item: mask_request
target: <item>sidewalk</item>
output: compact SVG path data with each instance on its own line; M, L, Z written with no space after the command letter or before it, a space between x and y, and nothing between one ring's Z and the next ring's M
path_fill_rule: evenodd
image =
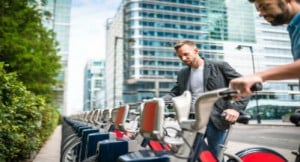
M34 162L59 162L60 160L60 152L61 134L61 126L58 126L48 140L41 149L33 161Z

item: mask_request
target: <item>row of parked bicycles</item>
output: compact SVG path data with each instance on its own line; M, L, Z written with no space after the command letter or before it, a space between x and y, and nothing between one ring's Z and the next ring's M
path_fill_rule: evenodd
M231 99L238 92L225 88L205 93L196 100L194 119L189 119L190 114L189 110L191 102L191 94L187 91L180 96L172 98L172 102L166 102L160 98L149 99L137 104L125 105L112 109L98 109L64 118L62 133L61 152L61 162L171 162L179 162L183 161L192 162L219 162L223 161L232 162L286 162L287 160L283 155L271 149L262 147L249 148L235 153L230 153L226 152L228 137L226 139L225 144L220 146L222 150L216 158L208 148L205 139L206 126L215 101L221 98ZM251 116L243 113L237 121L241 123L247 123ZM299 150L292 152L295 156L295 162L300 162L300 146ZM170 112L170 107L175 111ZM227 133L230 134L231 127Z

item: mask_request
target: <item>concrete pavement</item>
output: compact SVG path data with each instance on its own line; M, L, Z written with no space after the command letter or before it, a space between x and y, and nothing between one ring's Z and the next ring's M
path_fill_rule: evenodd
M60 153L61 133L61 126L58 126L53 133L49 139L38 153L33 162L59 162L60 157ZM264 147L262 146L252 144L244 143L239 142L229 141L228 145L227 150L226 152L231 153L236 153L242 150L247 148L258 147ZM261 125L268 125L289 126L293 126L293 124L289 122L283 122L280 120L263 120L262 119L261 124L257 124L257 121L253 120L252 119L249 123L249 124L258 126ZM293 150L289 150L271 147L273 148L269 148L272 149L276 151L285 156L288 160L289 161L294 161L294 157L290 152Z
M48 140L41 149L33 161L34 162L59 162L60 160L60 152L61 134L61 126L62 125L58 126Z

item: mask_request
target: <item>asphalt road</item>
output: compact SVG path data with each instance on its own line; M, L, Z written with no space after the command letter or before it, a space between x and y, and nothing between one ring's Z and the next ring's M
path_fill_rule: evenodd
M275 147L283 149L294 150L296 150L300 144L300 127L290 126L275 126L253 125L241 125L237 124L232 127L233 128L230 136L229 139L235 142L240 142L259 145L269 147Z

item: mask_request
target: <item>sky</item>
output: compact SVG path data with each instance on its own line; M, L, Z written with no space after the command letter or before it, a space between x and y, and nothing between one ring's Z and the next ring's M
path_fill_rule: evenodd
M103 59L105 58L105 23L108 18L112 18L115 14L122 0L72 0L71 19L69 55L68 79L67 92L67 103L68 115L75 113L82 110L83 104L83 75L84 69L86 62L90 59L96 58Z

